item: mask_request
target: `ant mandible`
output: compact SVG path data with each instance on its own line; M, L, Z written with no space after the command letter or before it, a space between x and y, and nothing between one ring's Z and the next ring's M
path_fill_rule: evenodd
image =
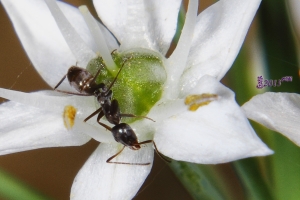
M71 66L68 71L66 75L62 78L54 88L54 90L64 93L69 94L83 96L95 96L100 105L100 108L86 118L84 121L85 122L94 116L98 114L97 121L100 125L104 127L108 130L112 132L114 139L118 142L124 145L122 149L114 155L109 158L106 162L109 163L119 164L140 165L148 165L151 163L136 163L114 162L110 161L117 156L123 151L126 146L133 150L138 150L142 147L140 145L149 143L153 142L156 152L164 161L171 162L164 157L158 150L154 141L152 140L147 140L142 142L138 142L137 136L133 130L128 124L124 123L120 123L121 117L140 117L155 121L147 117L143 116L137 116L133 114L121 114L118 102L116 99L112 99L112 91L111 89L114 84L124 65L129 59L127 59L122 65L113 81L108 87L103 83L97 84L95 80L100 73L101 67L94 76L89 72L85 69L75 66ZM60 84L64 81L66 77L73 88L79 92L79 93L68 92L68 91L57 90ZM105 116L109 123L116 125L112 128L107 125L101 122L100 121L103 116Z

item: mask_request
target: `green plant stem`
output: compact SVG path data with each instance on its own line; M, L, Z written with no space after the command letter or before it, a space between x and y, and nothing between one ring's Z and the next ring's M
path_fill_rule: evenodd
M261 27L263 38L263 43L267 57L266 58L267 66L269 70L270 79L278 79L284 76L293 76L293 82L285 82L279 87L272 87L270 91L279 92L293 92L300 93L300 84L298 75L297 54L289 22L284 0L279 0L275 3L271 0L266 0L262 2L260 15ZM283 199L296 200L300 198L300 192L299 188L300 184L300 180L299 176L300 172L300 148L278 133L272 134L274 142L274 148L275 153L272 159L273 168L271 169L273 173L273 191L276 195L276 199Z
M43 200L50 199L39 193L20 181L14 178L10 175L4 171L0 170L0 195L3 199L16 200Z

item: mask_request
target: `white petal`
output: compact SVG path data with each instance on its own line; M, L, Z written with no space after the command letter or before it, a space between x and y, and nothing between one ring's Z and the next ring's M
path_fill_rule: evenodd
M300 146L300 110L300 95L293 93L276 93L269 92L254 96L251 100L245 103L242 107L246 114L248 118L253 120L265 126L270 129L281 133Z
M166 70L168 75L165 86L164 97L169 98L177 98L179 93L178 86L179 88L179 81L182 74L186 66L189 52L191 47L193 35L194 30L196 22L198 6L198 0L190 0L189 2L188 9L184 26L179 40L176 48L172 54L169 59L166 60Z
M34 66L46 82L51 86L55 86L61 77L66 74L68 68L76 63L76 59L69 48L59 30L51 14L44 1L36 0L21 1L13 0L3 0L2 2L13 23L14 27L23 46L26 52Z
M0 97L1 97L17 102L27 105L31 106L51 112L58 113L62 113L66 105L70 105L76 108L78 114L80 118L85 118L86 115L90 114L96 110L94 106L94 97L76 96L67 96L57 92L51 91L44 91L32 93L27 93L11 90L0 88Z
M34 149L49 147L74 146L82 145L89 141L90 137L84 134L77 129L67 130L62 120L62 116L33 107L18 103L12 102L8 102L1 104L0 109L0 155Z
M84 133L92 137L96 140L100 142L110 143L115 142L113 137L111 133L104 128L99 125L96 121L97 116L95 116L86 123L82 121L97 109L94 106L94 97L71 96L67 96L57 92L51 91L41 91L33 93L26 93L0 88L0 97L1 97L30 106L56 114L62 119L62 114L67 106L73 106L76 110L76 117L75 122L76 129L83 130Z
M114 138L111 132L107 130L103 127L96 123L96 117L95 117L91 119L87 123L82 121L82 119L78 119L78 118L75 119L75 123L73 129L77 129L83 133L102 143L113 143L113 144L117 143ZM109 126L111 126L111 124L109 124L105 123ZM92 120L95 123L91 123ZM91 125L92 124L94 125Z
M195 111L188 110L188 106L184 105L184 98L180 107L174 107L173 109L178 111L161 123L158 128L154 138L158 148L161 153L174 159L197 163L212 164L228 162L247 157L254 156L261 156L273 153L257 136L240 108L234 100L234 93L230 90L222 85L216 80L209 76L204 76L199 81L196 88L188 93L194 95L206 93L219 95L207 105L201 106Z
M105 0L93 0L95 7L100 18L104 23L112 32L117 38L121 44L121 49L125 50L132 48L146 48L158 51L164 55L168 49L176 30L178 13L180 5L180 0L166 0L162 1L158 0L145 1L133 0L124 1L112 0L109 1Z
M26 52L34 66L43 78L50 86L54 87L66 72L71 65L75 65L77 60L69 48L56 24L53 17L44 1L38 0L28 0L24 1L12 0L1 0L12 22L20 40ZM78 9L68 5L62 2L58 2L60 7L76 31L90 48L96 49L94 42L86 25ZM66 81L60 87L60 89L65 90L71 89L70 88ZM105 35L112 39L113 39L106 29ZM112 45L114 42L110 42Z
M153 159L153 148L149 146L147 147L143 147L139 150L136 151L125 148L123 152L115 158L115 161L121 162L142 163L150 162L152 164L144 166L134 165L112 164L106 163L107 159L117 153L121 146L120 144L116 145L101 144L94 152L84 165L75 178L71 191L70 198L79 200L88 199L105 199L103 200L112 199L125 200L133 198L145 180L151 170Z
M224 76L231 66L237 55L243 42L252 20L256 12L261 0L220 0L205 10L198 16L197 23L194 34L193 43L189 56L189 61L187 66L188 70L186 70L182 78L181 82L183 90L188 90L194 86L203 75L207 74L217 78L219 80Z
M90 60L96 57L96 53L91 50L85 43L75 30L67 19L58 5L55 0L44 0L46 3L52 15L55 20L58 27L65 40L73 54L76 58L80 66L86 66Z

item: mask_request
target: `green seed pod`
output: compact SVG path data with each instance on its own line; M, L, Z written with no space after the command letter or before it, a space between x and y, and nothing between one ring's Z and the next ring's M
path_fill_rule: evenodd
M112 54L113 59L119 69L123 65L124 65L115 83L112 88L113 94L113 99L118 100L120 107L121 113L132 114L142 116L146 116L147 114L154 105L161 97L163 90L163 86L166 79L166 72L163 63L164 57L155 52L144 49L135 49L119 53L115 51ZM101 71L96 80L97 83L103 83L109 86L117 73L108 71L102 58L99 57L90 61L87 67L88 71L95 75L101 66ZM122 121L128 123L136 120L139 118L123 118Z

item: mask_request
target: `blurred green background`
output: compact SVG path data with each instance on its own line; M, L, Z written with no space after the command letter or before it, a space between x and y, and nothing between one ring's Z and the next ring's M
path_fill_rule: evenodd
M256 123L252 123L257 133L268 146L275 151L274 155L262 158L251 158L231 163L218 165L199 165L172 161L171 168L160 159L156 157L152 171L135 199L277 199L300 200L300 148L279 134L268 130ZM255 95L268 91L300 93L299 74L299 60L300 34L293 25L293 19L289 12L288 1L280 0L263 0L261 5L248 33L243 46L233 66L222 81L227 86L236 92L236 101L241 105ZM92 141L85 145L80 147L55 148L41 149L8 155L0 156L0 199L21 199L17 192L22 196L35 194L36 198L63 199L69 199L70 189L74 178L85 161L97 146L98 142ZM51 89L39 76L31 64L22 48L7 16L1 4L0 9L0 87L27 92L45 89ZM286 76L293 76L293 82L285 82L279 87L269 87L262 89L256 89L257 79L260 75L269 80L276 80ZM68 0L70 4L77 6L85 4L96 14L90 0ZM199 3L199 12L216 1L204 0ZM29 196L31 200L35 196Z

